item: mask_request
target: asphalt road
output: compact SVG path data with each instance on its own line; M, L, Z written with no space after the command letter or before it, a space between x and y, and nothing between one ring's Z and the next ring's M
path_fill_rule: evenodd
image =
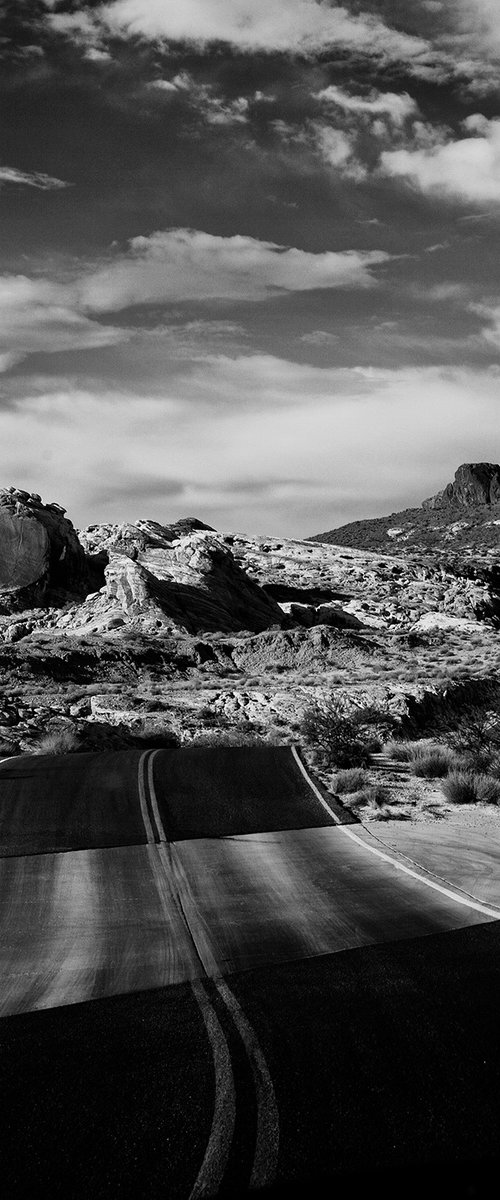
M92 753L54 757L25 756L0 762L0 857L175 840L333 825L335 820L320 802L302 772L298 756L288 746L256 748L189 748L168 751ZM346 820L342 807L332 802L338 820Z
M491 841L475 839L472 852L434 825L432 845L409 840L391 827L380 839L358 825L344 825L292 750L268 748L262 753L236 749L128 753L49 760L13 760L0 766L0 1014L0 1053L2 1060L0 1175L8 1194L196 1197L291 1187L314 1175L318 1189L361 1179L360 1172L385 1171L385 1192L400 1170L460 1171L456 1187L467 1178L466 1163L479 1172L498 1151L498 1105L493 1086L500 1064L498 1023L499 851Z
M500 925L492 923L449 933L361 948L314 959L236 974L227 981L248 1026L242 1032L214 982L206 984L210 1035L190 984L7 1018L0 1023L2 1086L0 1090L0 1175L5 1196L158 1197L181 1200L200 1195L246 1196L254 1170L266 1196L347 1197L370 1195L467 1198L495 1195L499 1164L498 1082L500 1069ZM212 1044L217 1022L222 1035Z

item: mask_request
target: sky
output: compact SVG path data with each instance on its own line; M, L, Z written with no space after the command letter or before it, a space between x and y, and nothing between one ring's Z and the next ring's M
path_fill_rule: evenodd
M0 4L0 485L22 487L63 504L75 525L146 518L167 522L194 515L221 530L300 537L414 505L444 487L462 461L500 461L500 7L497 0L94 0L13 0Z

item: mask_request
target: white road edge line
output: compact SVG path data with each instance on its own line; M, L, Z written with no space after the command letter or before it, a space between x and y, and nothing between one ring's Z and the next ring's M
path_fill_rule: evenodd
M140 758L138 766L138 790L142 817L148 844L155 844L155 839L148 811L147 804L145 786L145 761L149 751L145 751Z
M342 825L342 834L354 841L364 849L376 856L405 874L417 880L433 890L438 891L461 906L467 907L498 920L500 919L500 909L492 909L482 903L443 886L408 867L396 859L372 846L346 827Z
M336 815L322 796L319 790L313 782L300 758L295 746L292 745L291 748L293 756L299 768L310 787L322 806L329 814L332 817L336 824L340 825L341 823Z
M219 980L215 986L231 1014L244 1044L251 1069L255 1088L257 1104L257 1126L255 1150L250 1183L250 1188L269 1186L275 1179L277 1165L279 1142L279 1114L274 1089L268 1067L254 1031L234 995L225 982Z
M308 774L294 746L291 746L292 753L304 776L322 805L330 814L337 824L341 826L342 833L370 852L404 873L416 879L430 888L439 892L463 906L471 908L495 919L500 919L500 909L494 910L480 902L447 888L412 869L366 842L340 822L321 795Z
M153 775L153 768L154 760L160 750L153 750L148 763L148 785L152 809L161 842L167 842L167 839L162 821L160 815L154 784Z
M227 1041L214 1009L201 983L193 982L192 987L193 993L200 1009L211 1046L215 1073L215 1090L214 1111L211 1130L204 1158L188 1200L197 1200L201 1197L215 1196L219 1190L226 1168L234 1133L236 1112L235 1089L230 1053Z

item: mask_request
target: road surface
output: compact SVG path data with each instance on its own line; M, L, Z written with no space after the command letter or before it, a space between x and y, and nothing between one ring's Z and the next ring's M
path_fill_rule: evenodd
M462 1161L482 1166L498 1147L498 1121L490 1111L492 1080L500 1064L498 1024L499 976L500 855L496 844L475 838L472 852L434 825L432 840L392 827L379 836L346 821L342 809L317 786L292 748L201 749L11 760L0 766L0 1035L4 1143L0 1167L9 1195L36 1194L36 1178L48 1180L51 1195L135 1195L191 1198L275 1187L321 1174L351 1181L357 1171Z

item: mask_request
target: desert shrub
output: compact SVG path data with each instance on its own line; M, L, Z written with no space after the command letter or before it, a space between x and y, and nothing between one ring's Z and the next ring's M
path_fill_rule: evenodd
M69 728L50 731L41 737L33 746L32 753L39 755L62 755L76 752L80 746L80 741L76 732Z
M387 788L382 784L376 784L364 788L352 795L348 795L346 802L351 809L364 821L373 821L388 820L392 818L392 813L388 805L390 794Z
M317 761L326 767L335 766L340 768L366 765L369 760L370 752L368 739L360 726L359 720L345 714L336 699L332 697L320 703L316 703L304 712L300 727L301 739L309 746L314 749Z
M338 772L335 777L333 783L334 790L339 794L359 792L367 783L368 777L366 771L358 767L348 768Z
M500 755L500 717L495 713L486 713L479 711L473 711L462 716L455 729L447 735L447 743L477 770L486 769L492 765L494 759Z
M477 798L479 802L495 804L500 804L500 779L492 775L488 774L476 773L476 786Z
M496 796L500 795L500 783L492 777L479 772L467 771L452 771L442 783L442 791L448 801L458 804L471 804L481 802L496 802L490 798L494 793L493 785L496 784L497 790Z
M417 746L411 760L411 766L412 772L415 776L425 778L445 777L456 763L456 756L451 748L442 746L437 746L429 748Z
M384 750L391 759L400 762L409 762L413 755L415 743L407 740L391 739L384 745Z
M349 796L349 805L356 808L362 806L369 805L373 807L380 807L386 805L390 797L389 790L382 784L372 784L364 787Z

